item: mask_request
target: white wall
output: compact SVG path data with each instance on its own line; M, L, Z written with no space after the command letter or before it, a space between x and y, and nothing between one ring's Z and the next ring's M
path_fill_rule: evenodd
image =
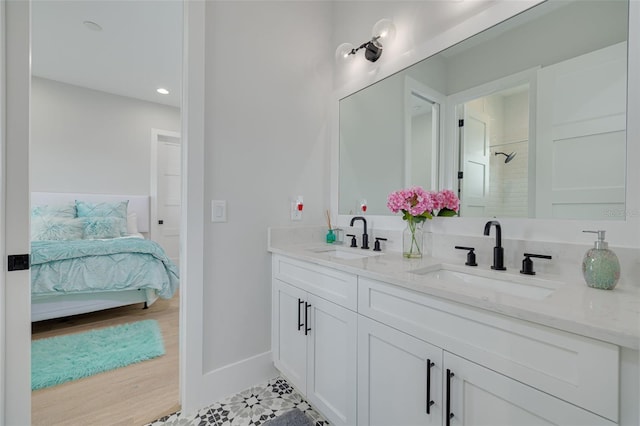
M325 210L329 204L329 156L328 111L334 50L328 38L331 33L331 2L216 1L206 3L205 161L204 308L204 371L209 372L270 350L270 307L271 278L270 256L267 250L267 226L323 224ZM223 199L228 201L228 223L209 222L211 199ZM289 201L297 195L304 195L303 222L290 222Z
M31 164L31 190L47 192L74 192L149 195L151 128L180 132L180 110L176 108L106 93L41 78L32 77L31 136L30 160Z

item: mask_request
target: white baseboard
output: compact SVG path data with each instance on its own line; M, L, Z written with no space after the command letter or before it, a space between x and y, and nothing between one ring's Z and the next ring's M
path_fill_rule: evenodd
M203 408L223 399L228 396L235 394L253 386L267 381L279 375L273 364L272 352L268 351L249 358L233 363L209 372L205 373L203 377L201 390L195 398L194 406L188 407L182 407L183 414L188 416Z

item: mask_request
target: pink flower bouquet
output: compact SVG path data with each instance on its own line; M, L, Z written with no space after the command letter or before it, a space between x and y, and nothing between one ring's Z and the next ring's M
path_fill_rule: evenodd
M459 208L459 199L453 191L446 189L439 192L429 192L420 187L414 187L412 188L399 190L391 193L388 198L387 206L392 212L397 213L401 211L403 214L403 219L407 221L407 228L403 234L403 255L408 258L418 258L422 257L422 248L423 242L422 225L425 220L431 219L435 216L455 216Z
M404 220L410 220L419 222L423 222L427 219L431 219L435 216L456 216L459 209L459 199L453 191L447 189L437 192L426 191L420 187L407 188L393 192L389 195L387 205L390 210L395 213L402 211Z

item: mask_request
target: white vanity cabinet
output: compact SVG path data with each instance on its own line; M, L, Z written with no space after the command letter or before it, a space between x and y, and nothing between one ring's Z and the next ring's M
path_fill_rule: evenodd
M273 256L272 301L272 349L275 367L334 425L354 425L356 421L356 393L357 313L347 307L356 307L357 279L355 275L298 261L280 256Z
M619 353L617 346L441 300L370 279L359 278L359 313L376 321L359 319L359 402L358 413L360 425L377 424L378 406L402 404L411 414L406 424L483 425L557 424L576 425L615 425L618 419ZM378 370L385 356L390 363L387 368L394 370L397 365L410 383L411 392L421 392L415 402L400 390L385 390ZM433 367L441 376L439 385L431 383L431 393L434 405L440 412L419 422L415 419L426 410L426 363L415 362L428 357L436 360Z
M470 361L395 329L359 315L358 324L358 425L377 426L402 425L490 425L494 426L523 425L614 425L615 423Z
M621 350L616 345L451 301L366 277L276 254L273 258L272 348L275 366L332 424L365 426L454 425L616 425L622 413L636 408L627 397L621 405ZM626 392L638 395L627 383Z

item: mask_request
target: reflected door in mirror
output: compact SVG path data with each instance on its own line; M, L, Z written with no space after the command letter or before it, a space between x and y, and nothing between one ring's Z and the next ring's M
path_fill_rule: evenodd
M463 178L461 182L461 215L476 217L486 217L487 201L489 189L489 164L490 122L489 115L476 110L465 104L464 111L464 118L460 126L462 161Z
M625 205L626 118L627 62L627 43L623 42L543 68L538 72L538 123L536 216L559 218L622 219Z

